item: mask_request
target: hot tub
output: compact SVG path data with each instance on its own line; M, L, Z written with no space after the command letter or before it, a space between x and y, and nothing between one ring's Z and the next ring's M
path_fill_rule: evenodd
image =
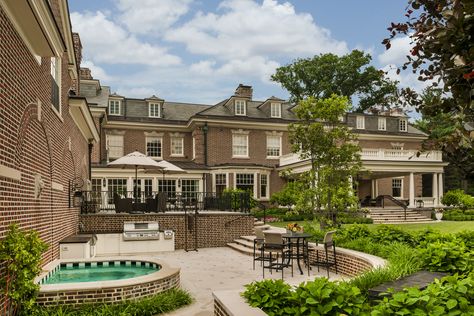
M170 267L165 263L159 260L149 258L125 257L109 257L107 258L100 258L73 260L56 260L46 265L36 281L40 286L40 291L37 300L38 305L55 305L59 304L78 305L86 303L112 303L124 300L131 300L153 295L179 286L179 269Z

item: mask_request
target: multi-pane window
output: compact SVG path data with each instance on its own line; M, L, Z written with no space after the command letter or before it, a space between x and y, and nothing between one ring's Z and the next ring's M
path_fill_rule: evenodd
M151 196L152 194L152 179L138 179L138 187L137 184L136 179L133 179L133 197L137 197L140 198L143 196L146 198Z
M168 197L175 197L176 195L176 180L163 180L159 179L158 182L158 191L160 192L164 192L166 193Z
M109 115L121 115L121 101L119 100L109 100Z
M244 100L235 100L235 115L246 115L246 101Z
M150 103L149 106L149 117L161 118L161 107L159 103Z
M233 134L232 141L232 151L233 157L248 157L248 135L242 134Z
M382 130L385 131L386 129L386 118L384 117L379 117L378 120L378 130Z
M222 194L223 192L227 187L227 175L225 174L215 174L215 187L216 193L218 196Z
M127 179L119 178L115 179L107 179L108 191L108 203L113 205L114 201L114 195L117 194L121 197L127 197Z
M402 197L402 187L403 179L399 178L393 178L392 181L392 196L395 197Z
M51 101L54 108L59 112L61 112L60 103L60 86L61 88L60 79L60 59L56 57L51 57L51 82L52 86L51 91Z
M107 142L108 154L109 158L118 158L123 156L123 135L107 135Z
M185 198L197 198L197 194L199 190L199 180L189 179L182 179L181 182L182 196Z
M162 156L162 138L158 137L147 137L146 140L146 148L147 156L157 158L161 158Z
M281 116L281 104L279 103L271 103L270 107L271 109L271 117L278 118L282 117Z
M254 184L254 174L251 174L243 173L241 174L236 174L236 188L239 189L252 192L253 194Z
M408 131L407 130L407 119L399 119L399 131L404 132Z
M260 197L263 198L267 198L268 196L268 175L264 174L261 174L260 177Z
M267 147L266 151L267 157L280 157L281 153L281 136L267 135Z
M359 129L365 129L365 117L363 116L356 116L356 128Z
M171 155L174 156L183 156L184 154L183 149L184 151L184 138L182 137L171 137Z
M96 204L100 203L101 199L102 183L102 179L100 178L92 178L91 181L91 198L92 202L96 203Z

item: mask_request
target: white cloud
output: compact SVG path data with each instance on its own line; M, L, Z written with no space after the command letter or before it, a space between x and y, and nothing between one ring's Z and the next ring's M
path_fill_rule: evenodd
M113 64L137 64L166 66L179 64L181 61L179 57L168 53L166 48L161 47L141 41L131 34L107 18L101 11L94 13L86 13L84 14L75 12L71 13L71 19L74 31L80 34L82 43L85 48L87 58L96 63Z
M80 66L85 68L89 68L91 70L91 74L93 78L105 81L112 81L115 79L114 78L107 74L105 70L102 67L98 66L91 61L89 60L83 60Z
M215 69L214 68L216 62L211 60L205 60L194 63L190 66L190 71L197 74L206 75L210 75L214 74Z
M120 16L120 21L127 26L128 30L136 34L161 33L175 23L182 16L188 12L191 0L140 0L138 3L137 0L120 0L117 5L118 8L121 12Z
M279 3L275 0L265 0L260 4L252 0L228 0L221 3L218 11L222 14L199 12L189 21L180 27L167 31L164 36L166 40L183 43L191 53L215 56L220 59L226 60L246 58L252 56L276 56L295 57L310 56L320 53L332 52L338 54L346 53L348 49L346 42L334 40L329 31L316 25L311 15L306 13L297 13L290 2Z
M382 68L383 71L385 71L390 79L399 81L399 86L403 88L405 87L409 87L415 91L420 92L431 83L428 81L418 81L418 74L415 74L408 70L400 72L400 74L397 74L397 66L393 64L389 64Z
M406 36L397 38L391 41L391 45L390 49L386 50L381 54L378 57L379 62L384 65L390 64L394 64L400 66L407 61L407 55L409 55L410 50L412 46L411 44L411 40L409 36Z

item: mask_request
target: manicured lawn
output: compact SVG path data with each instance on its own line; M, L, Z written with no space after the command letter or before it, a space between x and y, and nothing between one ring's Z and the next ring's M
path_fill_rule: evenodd
M439 222L416 224L401 224L393 225L408 231L415 231L422 230L427 228L431 228L440 231L444 233L454 233L465 230L474 230L474 221L443 221ZM273 222L267 224L278 227L285 227L289 223L295 223L293 222ZM371 229L375 228L379 225L375 224L366 224ZM306 221L297 221L298 225L303 225Z

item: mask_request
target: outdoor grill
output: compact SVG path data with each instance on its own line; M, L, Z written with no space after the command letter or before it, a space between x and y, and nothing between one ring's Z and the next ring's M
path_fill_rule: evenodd
M158 222L154 221L148 222L125 222L123 232L123 241L140 240L159 240L159 227Z

